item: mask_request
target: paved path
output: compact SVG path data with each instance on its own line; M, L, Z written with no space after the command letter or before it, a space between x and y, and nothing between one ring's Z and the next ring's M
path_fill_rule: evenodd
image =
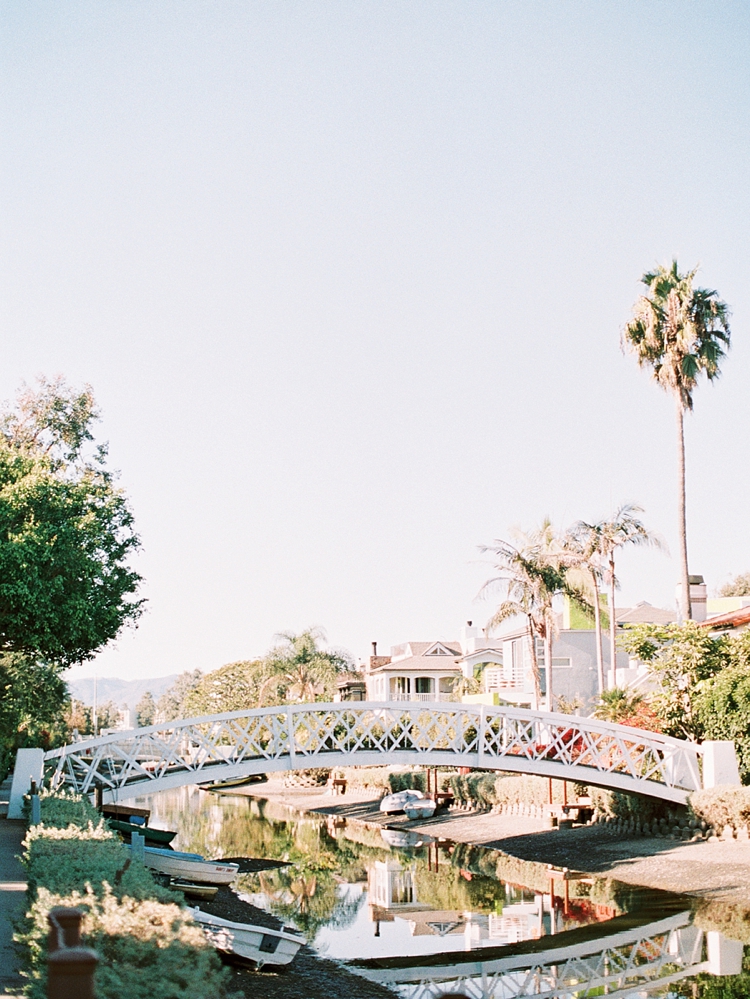
M25 824L20 821L9 821L4 817L10 790L10 777L0 785L0 999L6 999L17 992L24 981L18 973L18 960L13 943L14 924L23 913L25 906L26 877L24 869L17 857L21 852L21 844L25 834Z

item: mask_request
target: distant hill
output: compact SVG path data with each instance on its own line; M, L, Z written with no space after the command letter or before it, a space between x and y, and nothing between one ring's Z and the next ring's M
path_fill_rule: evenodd
M117 678L99 677L97 681L97 699L99 704L112 700L120 708L124 705L129 706L134 718L136 705L146 691L150 691L156 700L176 681L178 673L163 677L133 680L129 681ZM92 676L68 682L68 687L72 696L91 707L94 702L94 687L95 681Z

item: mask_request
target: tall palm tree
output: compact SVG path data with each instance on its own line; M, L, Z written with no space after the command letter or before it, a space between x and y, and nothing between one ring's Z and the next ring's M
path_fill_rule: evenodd
M527 620L529 650L534 686L534 708L538 709L541 699L541 688L537 647L537 639L544 639L548 708L552 707L551 642L554 625L552 601L555 594L565 589L564 572L556 562L553 550L553 534L550 522L545 519L540 530L527 534L516 532L519 543L518 547L498 539L493 545L483 546L481 550L492 554L499 559L495 566L500 574L485 583L482 590L487 591L500 585L505 591L505 598L487 624L492 628L511 617L522 616Z
M607 567L607 580L609 588L608 612L609 616L610 658L610 686L615 688L616 650L616 618L615 595L617 583L615 572L615 556L618 549L626 545L650 546L665 550L666 547L661 539L647 528L635 515L643 512L643 508L635 504L623 504L615 512L611 518L597 525L601 555Z
M603 694L605 687L603 656L603 642L600 593L603 574L602 557L601 524L578 521L566 533L564 544L568 584L579 602L590 605L593 610L596 640L597 672L599 695Z
M674 259L670 268L660 266L642 276L641 280L649 291L636 302L633 319L623 329L623 344L636 355L639 366L651 369L655 381L674 398L676 405L678 444L678 521L681 563L681 613L684 620L691 616L686 524L684 413L693 409L693 393L702 372L711 382L719 376L720 363L730 342L729 310L716 291L694 287L693 282L697 269L681 274Z

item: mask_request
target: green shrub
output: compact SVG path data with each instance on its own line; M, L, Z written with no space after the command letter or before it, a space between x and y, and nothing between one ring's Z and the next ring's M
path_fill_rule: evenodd
M90 824L97 825L102 821L102 817L90 802L88 798L71 790L54 792L48 789L43 789L39 792L41 823L48 827L66 828L72 824L83 829Z
M727 825L736 828L747 825L750 821L750 787L727 785L694 792L689 799L690 809L695 817L720 831Z
M15 938L26 947L27 972L30 982L26 994L33 999L46 997L46 962L47 914L54 905L79 906L85 910L83 944L97 949L101 959L96 974L96 995L102 999L200 999L225 997L226 976L218 957L188 913L175 904L179 896L158 885L144 865L132 861L132 855L107 826L86 799L76 794L41 794L42 822L30 828L24 842L24 860L28 873L30 904L25 927Z
M32 926L21 937L32 956L32 972L28 995L32 999L42 999L46 996L45 951L47 932L47 914L55 905L78 906L86 912L82 927L83 942L97 951L100 959L95 978L97 999L203 999L207 996L223 997L226 976L213 949L187 911L174 904L125 897L118 899L106 884L99 895L89 885L84 893L76 891L62 896L41 887L28 915Z
M591 796L594 807L601 816L626 820L631 819L649 822L663 818L670 818L673 811L681 811L686 814L686 810L677 805L671 804L658 799L647 796L592 787Z
M132 854L102 822L97 826L89 825L84 829L72 825L65 829L37 825L30 828L24 841L25 851L24 862L28 872L30 890L43 887L53 893L64 894L82 888L90 882L96 895L102 893L104 883L112 885L119 896L129 895L137 899L158 899L164 901L172 901L180 897L157 884L147 869L141 863L129 863Z

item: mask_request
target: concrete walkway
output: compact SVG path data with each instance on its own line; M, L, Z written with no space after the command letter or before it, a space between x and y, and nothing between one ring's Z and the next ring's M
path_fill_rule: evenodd
M6 999L17 994L24 981L18 973L18 959L13 942L13 935L16 922L23 915L26 899L25 894L27 885L24 868L17 858L21 851L21 844L26 832L25 823L0 817L0 999ZM6 780L0 788L0 805L9 795L10 782Z

